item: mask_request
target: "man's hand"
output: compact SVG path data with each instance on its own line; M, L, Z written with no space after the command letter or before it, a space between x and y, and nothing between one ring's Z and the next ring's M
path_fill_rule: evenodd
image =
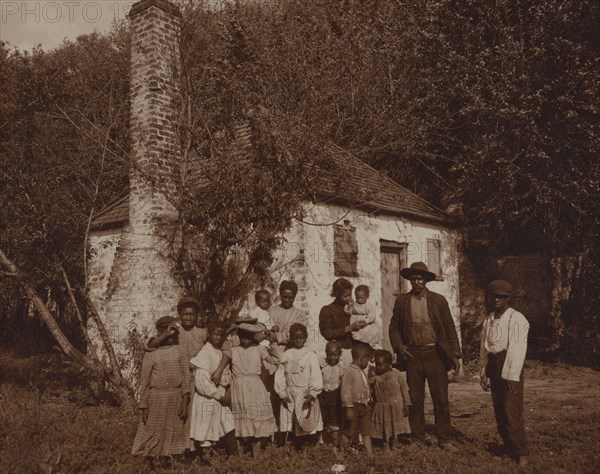
M149 413L149 409L147 408L142 408L141 411L141 419L144 425L146 425L148 418Z
M415 358L414 357L409 351L407 346L401 343L398 347L397 352L399 356L406 360L411 359Z
M457 358L451 358L452 364L452 369L454 370L456 374L458 374L460 370L460 360Z
M486 373L482 373L481 375L480 373L480 385L484 391L488 391L490 389L490 385L489 378L484 374Z
M281 397L280 402L286 406L291 402L289 396L284 396L286 397Z
M506 383L510 392L514 394L517 393L519 386L519 382L515 381L507 380Z
M183 399L181 408L178 414L179 417L181 421L185 422L187 420L188 416L188 412L190 399L190 395L187 393L183 395Z
M355 421L356 417L356 415L354 407L346 407L345 412L345 414L346 420L351 422Z

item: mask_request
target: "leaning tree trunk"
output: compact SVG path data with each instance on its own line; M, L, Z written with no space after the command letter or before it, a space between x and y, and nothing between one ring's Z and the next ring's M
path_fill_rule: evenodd
M116 372L99 361L76 349L66 336L43 300L28 281L25 275L20 270L6 255L1 249L0 251L0 265L12 276L18 279L23 287L27 296L34 305L42 319L63 352L74 361L97 377L107 381L113 390L120 403L125 406L133 408L137 405L132 391L129 385L122 376L119 371Z
M551 334L552 340L549 349L553 354L559 357L559 353L562 348L565 332L565 327L562 318L562 270L561 272L562 260L560 257L554 256L550 260L551 294L550 316Z

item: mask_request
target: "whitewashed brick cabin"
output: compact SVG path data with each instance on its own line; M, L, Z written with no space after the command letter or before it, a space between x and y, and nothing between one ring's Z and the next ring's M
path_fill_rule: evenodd
M295 305L308 311L310 323L310 341L320 346L323 342L318 332L318 316L320 307L331 302L330 291L333 281L343 275L355 284L368 284L383 327L387 329L396 293L407 290L407 282L400 278L400 269L416 261L424 261L440 276L428 286L447 297L459 331L458 232L452 227L449 217L443 212L351 155L341 165L346 169L347 185L338 190L324 189L317 200L306 204L307 214L303 222L296 221L286 235L286 243L278 253L273 272L274 280L293 279L300 285ZM129 192L121 199L95 216L92 224L91 243L95 251L90 263L92 296L118 350L123 350L123 343L131 324L150 329L157 317L175 313L175 305L182 292L172 276L170 263L160 253L161 242L156 233L156 220L172 211L163 198L139 173L144 170L149 173L172 173L177 161L174 124L170 118L172 101L177 91L175 82L170 79L172 66L177 60L177 36L181 14L176 6L165 0L144 0L133 5L130 16L133 37L131 59L131 106L132 166ZM390 345L384 329L384 347Z

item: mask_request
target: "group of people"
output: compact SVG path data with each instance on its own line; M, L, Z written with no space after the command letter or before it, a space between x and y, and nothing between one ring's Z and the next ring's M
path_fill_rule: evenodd
M425 286L436 277L423 262L417 262L400 272L411 284L412 290L397 297L389 327L389 339L396 356L381 348L382 334L366 285L357 286L352 300L353 283L341 277L332 284L332 304L321 307L318 329L327 342L322 359L308 344L307 314L293 305L299 287L292 281L283 281L279 287L280 304L272 306L270 292L261 289L255 293L256 308L228 326L222 321L210 321L206 327L198 318L201 304L192 297L183 297L178 304L179 318L163 317L156 322L157 335L146 342L140 382L140 401L141 417L131 453L147 456L150 462L155 458L212 449L219 442L229 455L238 455L242 444L247 444L254 457L258 456L262 445L270 440L281 445L290 440L299 447L319 441L335 444L343 455L351 443L361 441L367 455L372 456L371 438L380 439L385 450L395 449L400 436L419 445L429 445L425 432L424 399L427 380L434 407L435 431L439 445L443 450L458 451L453 443L448 396L448 371L460 369L461 351L456 329L446 299ZM498 279L488 286L494 310L484 321L481 340L480 379L483 390L491 389L498 430L508 450L520 465L527 465L527 446L523 422L523 367L527 343L528 324L524 316L507 305L512 289L510 283Z

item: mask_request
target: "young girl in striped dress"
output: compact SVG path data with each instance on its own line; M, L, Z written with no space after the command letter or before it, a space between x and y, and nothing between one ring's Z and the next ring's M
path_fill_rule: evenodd
M155 457L169 458L174 455L181 454L189 447L189 433L185 425L188 415L188 409L190 398L190 380L189 359L186 352L178 344L177 318L165 316L157 321L156 326L161 342L157 350L144 353L141 374L139 407L141 411L141 417L132 448L132 455L146 455L151 465Z

